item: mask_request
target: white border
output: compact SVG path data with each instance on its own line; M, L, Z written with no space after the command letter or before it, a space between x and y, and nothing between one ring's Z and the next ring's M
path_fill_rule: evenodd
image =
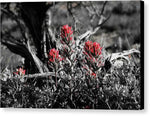
M105 0L0 0L0 2L38 2L51 1L107 1ZM141 1L139 0L106 0L109 1Z
M48 116L46 115L53 116L63 116L61 115L70 116L76 116L80 115L91 116L104 116L102 115L109 116L130 116L134 115L139 116L146 116L150 115L150 79L150 43L150 0L144 0L145 2L145 38L145 58L144 57L145 63L145 77L143 77L145 81L145 108L144 110L134 111L128 111L122 110L124 111L120 111L112 110L114 111L102 110L75 110L63 109L65 110L60 109L56 110L52 109L19 109L7 108L5 109L1 108L0 111L0 115L3 116L30 116L28 115L34 116L32 115L41 116ZM41 0L22 0L24 1L18 0L0 0L0 2L20 2L43 1ZM69 0L65 0L63 1L67 1ZM45 1L47 0L42 0ZM54 0L57 1L59 0ZM77 1L79 0L75 0Z

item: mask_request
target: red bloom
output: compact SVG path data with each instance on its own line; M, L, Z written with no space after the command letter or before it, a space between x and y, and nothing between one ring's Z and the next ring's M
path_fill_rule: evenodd
M95 53L96 57L97 55L101 55L101 49L103 48L101 48L99 43L95 42L94 41L93 46Z
M62 39L67 39L67 41L71 41L72 39L71 35L73 34L72 28L67 25L64 25L61 29L61 35Z
M26 70L22 69L24 68L20 68L16 70L18 71L13 73L15 74L18 75L25 75Z
M93 47L92 42L93 41L89 41L85 42L85 48L84 46L85 51L91 51L92 47Z
M87 41L86 43L85 41L84 51L85 49L85 54L88 54L91 58L92 56L91 55L95 56L100 55L101 55L101 49L103 48L101 48L99 43L95 42L94 43L91 41Z
M50 62L54 62L56 59L59 59L59 51L58 51L54 48L52 49L51 49L48 56L49 56L49 60Z
M96 73L91 72L93 73L90 75L94 76L94 79L96 77Z
M22 69L23 68L19 68L18 71L20 74L25 75L25 71L27 71Z
M85 106L85 109L90 109L90 106Z

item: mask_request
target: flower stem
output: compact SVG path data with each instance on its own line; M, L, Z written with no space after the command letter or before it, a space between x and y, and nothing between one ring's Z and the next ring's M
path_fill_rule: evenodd
M56 86L57 88L57 79L56 68L55 70L55 76Z

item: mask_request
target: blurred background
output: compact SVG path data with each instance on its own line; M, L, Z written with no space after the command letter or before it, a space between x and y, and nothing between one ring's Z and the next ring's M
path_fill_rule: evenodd
M139 49L140 49L141 34L140 31L140 1L108 1L106 5L103 13L106 17L110 15L110 17L107 22L104 23L97 33L90 37L90 40L99 42L101 46L106 49L107 52L110 53L120 52L124 50L128 50L132 48ZM56 39L59 35L61 26L67 24L73 28L74 32L74 36L78 36L84 33L88 30L97 26L99 20L98 16L101 12L102 7L104 2L98 1L93 2L87 1L89 2L71 2L72 6L71 13L68 11L67 4L66 2L49 2L45 3L47 6L52 4L54 5L49 8L52 12L52 29L55 31ZM7 67L12 70L14 70L18 65L22 65L23 61L22 57L16 54L11 52L5 45L1 44L1 55L0 59L1 67L2 70ZM3 15L1 22L1 26L9 28L11 32L17 39L21 38L20 32L17 28L13 28L17 26L12 19L11 21L8 17L4 16ZM17 8L17 3L9 3L10 8L13 10ZM75 23L72 14L76 18L76 26L75 28Z

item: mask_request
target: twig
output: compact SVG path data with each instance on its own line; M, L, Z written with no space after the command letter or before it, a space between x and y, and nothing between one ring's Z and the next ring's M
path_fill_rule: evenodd
M77 30L77 23L79 23L79 21L76 16L72 13L72 7L71 3L67 3L67 7L68 11L71 15L74 21L74 26L76 32Z
M117 53L113 53L109 56L107 57L112 57L110 59L111 63L112 61L117 59L121 57L125 57L129 55L135 53L140 54L140 51L139 51L135 49L130 49L132 50L129 50ZM125 58L125 59L126 59L127 58Z
M44 54L45 58L48 58L47 52L46 41L46 33L44 29L43 36L43 42L44 50Z
M92 2L91 0L90 3L95 13L99 18L100 16L95 7L93 3Z
M82 34L83 35L78 36L79 42L78 40L77 45L79 45L80 41L84 41L88 39L90 36L95 34L107 20L110 18L111 14L106 18L103 16L104 9L106 5L107 2L104 2L101 13L100 14L99 18L100 18L97 26L93 29L89 30Z
M107 1L105 1L102 8L100 15L101 16L102 16L106 5Z
M39 78L48 77L49 79L49 76L55 76L55 72L48 72L44 73L40 73L30 74L22 76L16 76L21 79L22 78ZM12 77L15 78L17 77Z

